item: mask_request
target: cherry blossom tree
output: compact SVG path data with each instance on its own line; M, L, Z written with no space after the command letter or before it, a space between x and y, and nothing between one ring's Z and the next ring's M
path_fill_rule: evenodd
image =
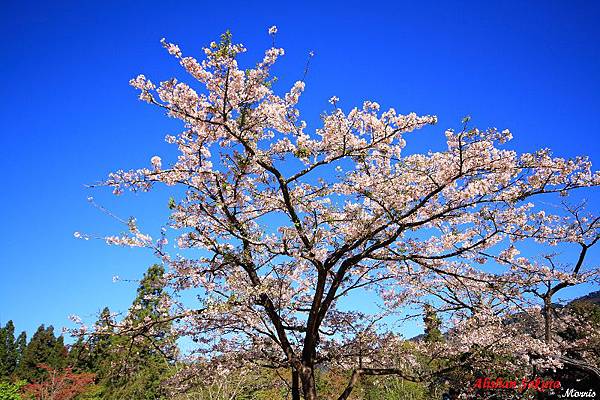
M177 149L177 159L167 166L158 155L151 158L149 167L112 173L106 182L117 195L126 190L147 191L160 184L174 188L168 228L176 233L175 245L187 256L170 254L166 249L168 232L155 239L141 231L134 219L127 221L128 234L104 238L110 244L153 248L168 268L167 278L174 293L164 319L173 320L180 335L193 338L202 357L228 360L228 369L249 362L270 368L287 369L292 399L316 399L315 367L340 367L350 372L349 383L339 398L345 400L363 375L395 375L418 382L482 359L487 352L505 353L513 366L524 363L555 367L560 365L560 348L546 345L550 338L529 333L520 323L506 324L506 320L520 313L539 314L538 296L544 305L560 288L590 279L584 264L587 249L598 240L598 220L588 220L577 226L561 212L550 210L538 198L554 199L575 189L595 187L600 180L585 157L566 159L554 157L548 149L520 154L504 146L512 137L510 130L474 128L466 117L460 130L445 130L446 150L423 153L408 152L405 147L411 132L437 123L436 116L403 114L372 101L345 111L334 96L317 129L310 129L300 115L299 102L306 83L298 80L284 95L276 95L271 68L285 51L275 46L276 27L269 30L273 45L253 68L242 69L238 63L246 48L233 42L228 32L204 49L203 60L184 55L178 46L163 40L162 45L192 77L193 86L171 78L157 85L142 75L130 81L142 100L165 111L167 115L183 122L183 132L165 139ZM573 270L566 272L518 258L517 246L534 241L542 247L568 241L582 245L582 252ZM421 312L426 305L441 316L447 340L404 346L398 326ZM356 311L344 305L344 299L363 296L378 307ZM436 368L418 363L421 354L440 360ZM545 292L538 291L548 281L556 282ZM196 293L195 300L177 294Z
M564 353L598 340L600 333L588 326L586 321L579 320L566 309L562 309L555 304L555 297L564 289L587 282L598 282L600 271L599 267L583 268L590 249L600 240L600 217L585 212L585 204L574 206L563 204L567 215L561 218L557 216L547 216L543 210L534 215L539 221L534 235L536 240L554 246L559 244L577 247L570 262L562 262L557 252L544 254L539 260L519 256L520 252L513 246L499 256L490 256L495 260L510 267L511 273L506 275L517 281L524 293L532 293L541 304L541 318L543 336L546 344L558 348ZM583 332L589 332L585 340L564 342L556 334L556 330L564 331L567 327L576 328ZM600 370L592 364L571 359L564 354L560 356L561 361L592 373L600 380Z

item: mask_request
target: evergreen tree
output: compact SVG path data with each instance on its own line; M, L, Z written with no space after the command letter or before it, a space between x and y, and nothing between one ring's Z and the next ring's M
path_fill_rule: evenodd
M77 372L85 372L90 370L90 367L88 363L89 356L89 352L88 347L84 338L80 337L75 343L70 346L68 350L68 356L67 365Z
M149 268L140 282L136 296L125 318L122 322L131 326L137 326L144 321L152 325L142 331L135 330L126 334L109 336L101 335L94 339L92 354L97 364L97 371L103 378L101 382L106 389L104 398L125 398L133 400L155 400L165 398L165 394L159 383L165 378L170 366L175 361L176 349L175 337L171 334L171 322L162 322L170 310L164 308L169 295L165 290L164 268L159 265L154 265ZM106 308L97 324L100 331L108 332L115 322L110 319L110 312Z
M427 342L438 342L443 340L443 336L440 329L441 325L441 321L437 315L434 309L431 305L424 305L424 313L425 311L424 319L425 331L424 340Z
M109 308L105 307L102 311L95 325L95 333L86 339L80 337L75 344L72 345L69 352L69 365L77 371L84 372L94 372L100 377L104 377L109 375L111 360L111 347L115 339L111 336L115 333L113 327L116 323L112 320Z
M64 340L62 336L57 338L54 334L54 329L52 326L46 327L42 324L37 330L29 343L25 349L21 361L18 366L17 370L20 377L31 382L39 381L44 375L44 371L38 367L43 364L51 367L55 369L61 369L66 366L67 358L67 351L64 345Z
M425 324L424 341L427 343L434 343L443 341L444 337L440 329L442 322L438 316L433 306L426 304L424 307L424 326ZM426 386L427 392L427 398L434 399L438 399L442 397L442 393L446 390L446 375L435 379ZM427 361L428 368L432 368L434 370L443 368L445 365L444 361L432 359Z
M91 364L95 370L100 371L106 367L106 360L110 359L110 351L113 340L112 334L114 333L114 328L115 322L112 317L109 308L105 307L102 311L96 325L104 334L95 336L90 344L91 352Z
M23 358L27 344L27 335L25 331L22 331L17 338L15 343L17 354L17 367L21 362Z
M153 324L153 328L146 336L148 340L152 342L153 346L145 346L144 350L146 355L150 356L158 353L162 356L170 360L173 355L175 343L171 333L171 323L154 323L168 316L168 310L164 309L163 303L168 294L165 290L166 283L164 276L165 271L163 267L155 264L148 269L140 283L137 291L137 295L132 305L129 310L128 319L132 322L133 326L138 326L144 321L150 320Z
M5 326L0 329L0 379L5 379L11 376L14 372L17 366L19 356L17 343L14 336L15 329L13 321L9 320Z

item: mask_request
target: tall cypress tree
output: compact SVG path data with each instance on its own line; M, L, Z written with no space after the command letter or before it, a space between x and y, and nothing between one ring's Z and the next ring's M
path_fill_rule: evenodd
M27 345L27 335L25 331L22 331L17 338L15 343L16 347L17 355L17 369L20 364L23 358Z
M441 325L441 321L437 315L435 311L431 305L427 304L424 308L425 315L424 316L425 331L424 340L427 342L438 342L443 340L443 336L440 329Z
M163 309L163 302L168 295L165 289L166 284L164 276L165 271L163 267L155 264L150 267L145 274L137 290L137 295L132 305L129 310L128 318L134 326L141 324L148 319L153 322L160 321L168 315L168 310ZM168 359L173 356L174 342L171 332L171 322L153 324L153 329L147 335L147 340L152 342L153 346L148 346L145 350L148 355L159 353Z
M165 377L170 365L174 361L176 349L175 337L171 333L171 322L162 322L169 312L164 306L168 294L165 289L166 284L164 274L164 268L159 265L154 265L149 268L140 282L136 296L123 322L135 327L150 323L153 327L146 329L134 329L126 335L114 335L109 342L101 342L97 344L98 351L110 353L107 359L111 366L111 373L103 382L107 389L106 398L125 398L133 400L156 400L165 398L165 394L160 384Z
M9 320L5 326L0 329L0 379L5 379L11 376L14 372L17 366L19 356L17 343L14 336L15 329L13 321Z
M98 319L95 324L96 332L86 339L80 338L70 347L69 356L69 365L78 370L84 372L94 372L101 378L108 375L110 370L111 356L111 347L114 340L112 336L114 323L111 316L109 308L105 307L100 314Z
M115 322L112 317L109 308L105 307L102 311L96 324L96 328L104 334L94 336L90 342L90 361L92 368L103 375L107 375L106 370L110 368L110 364L112 361L111 350L114 340L113 334Z
M39 364L44 364L56 369L61 369L66 366L67 358L67 351L64 345L64 340L62 336L57 338L54 334L54 329L52 326L46 327L42 324L35 333L23 353L21 361L18 366L17 370L20 377L30 382L34 382L43 378L45 374L43 370L39 368Z

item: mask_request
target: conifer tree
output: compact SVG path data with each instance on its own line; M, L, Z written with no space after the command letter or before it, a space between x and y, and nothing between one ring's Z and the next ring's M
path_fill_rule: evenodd
M96 333L87 338L79 337L76 343L71 346L69 353L69 365L77 371L84 372L94 372L101 378L107 376L110 369L110 348L113 340L111 336L113 332L114 321L112 320L109 308L105 307L100 314L98 319L95 324L95 329Z
M22 359L18 367L18 375L22 378L31 382L39 381L44 375L44 371L38 367L43 364L51 367L55 369L61 369L66 366L67 358L67 350L64 344L63 336L55 337L53 326L46 327L42 324L35 333L24 351Z
M425 315L424 314L425 333L424 340L427 342L438 342L443 340L443 336L440 329L441 325L441 321L437 315L435 311L431 305L425 305L424 309Z
M21 362L23 358L27 344L27 335L25 331L22 331L17 338L15 343L17 354L17 367Z
M13 321L9 320L4 327L0 328L0 379L5 379L11 376L14 372L16 370L19 359L19 347L14 335L15 329Z
M170 365L174 361L176 353L175 337L171 332L171 322L163 322L168 314L169 296L165 289L164 267L158 265L154 265L149 268L140 282L136 296L125 318L118 325L111 317L107 307L102 313L96 327L96 332L105 332L93 339L92 356L106 392L104 396L108 398L125 398L135 400L155 400L164 398L165 394L160 384L166 376ZM143 321L153 321L152 328L141 330L127 328L137 326ZM118 326L122 330L118 334L114 328Z
M167 300L169 296L165 289L166 283L164 276L165 271L162 266L155 264L150 267L145 274L137 290L137 295L131 307L127 318L129 322L136 326L148 319L155 322L154 329L144 335L152 346L145 346L145 352L149 356L158 354L164 358L171 360L173 356L174 346L174 340L171 334L171 322L161 322L168 313L165 304L169 304Z

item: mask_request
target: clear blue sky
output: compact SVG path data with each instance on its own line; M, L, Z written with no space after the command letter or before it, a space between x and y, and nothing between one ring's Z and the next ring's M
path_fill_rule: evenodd
M90 316L106 305L124 311L134 296L134 284L112 284L112 275L137 279L154 259L148 252L110 247L100 243L74 240L73 231L106 234L121 230L115 223L85 202L90 195L122 216L136 215L143 226L156 230L166 211L166 192L112 198L108 190L85 190L84 184L96 182L115 169L147 166L151 156L165 153L164 134L177 132L179 126L151 107L136 100L136 93L126 82L140 72L158 81L183 74L158 43L162 37L179 44L185 52L199 55L200 49L228 28L251 50L244 58L251 64L271 42L265 31L272 24L279 26L278 45L286 47L286 54L276 71L281 77L282 90L301 76L308 50L315 50L302 109L313 117L328 106L326 102L333 94L341 98L343 108L371 99L405 112L438 114L439 126L411 137L422 148L440 148L445 127L456 127L464 114L471 114L476 125L511 129L516 137L511 146L523 152L550 146L560 157L587 153L600 168L600 6L594 1L434 2L371 1L351 2L209 2L14 1L3 0L0 13L0 55L2 142L0 149L1 193L0 322L13 319L18 329L31 332L41 323L65 326L69 313ZM598 196L591 200L596 210L600 210Z

